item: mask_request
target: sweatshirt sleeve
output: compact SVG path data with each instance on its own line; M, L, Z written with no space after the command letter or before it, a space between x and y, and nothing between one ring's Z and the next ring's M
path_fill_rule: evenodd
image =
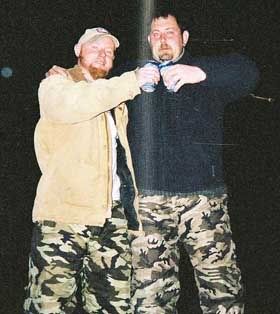
M219 57L208 57L200 58L193 64L199 66L206 74L206 80L201 83L201 86L207 87L209 89L216 92L226 103L230 102L247 95L255 89L259 79L259 72L255 63L246 56L235 53Z
M108 79L99 79L93 82L87 82L83 81L77 82L59 75L54 75L47 78L42 81L39 87L38 95L39 99L41 117L59 123L80 123L78 122L89 120L98 115L115 107L124 101L132 99L141 92L140 91L136 78L135 73L132 71L123 74L119 77L115 77Z

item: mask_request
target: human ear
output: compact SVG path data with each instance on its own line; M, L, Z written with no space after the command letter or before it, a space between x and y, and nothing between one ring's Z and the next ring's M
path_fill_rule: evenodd
M189 37L189 33L186 29L183 33L183 46L185 47L188 41Z

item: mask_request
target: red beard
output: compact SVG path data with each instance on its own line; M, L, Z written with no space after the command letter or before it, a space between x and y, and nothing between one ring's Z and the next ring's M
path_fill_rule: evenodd
M94 80L102 78L105 78L108 74L109 71L108 71L91 66L86 65L83 60L83 58L81 55L79 59L79 64L85 68L90 74Z
M107 71L93 67L89 67L88 70L90 74L94 80L102 78L105 78L107 76L108 72L109 71Z

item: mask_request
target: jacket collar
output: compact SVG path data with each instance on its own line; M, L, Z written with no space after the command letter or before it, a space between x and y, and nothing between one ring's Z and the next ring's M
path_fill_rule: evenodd
M71 77L75 82L84 81L86 80L82 71L81 67L79 65L75 65L73 68L69 69L68 70L69 73Z

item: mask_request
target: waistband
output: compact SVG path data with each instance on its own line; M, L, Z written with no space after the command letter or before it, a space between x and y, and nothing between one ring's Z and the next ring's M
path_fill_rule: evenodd
M198 195L204 195L210 197L219 196L225 194L227 194L227 190L225 186L221 186L219 187L212 188L188 192L175 192L156 190L151 190L141 189L141 191L139 191L139 197L151 196L160 195L173 197L171 196L188 197Z

